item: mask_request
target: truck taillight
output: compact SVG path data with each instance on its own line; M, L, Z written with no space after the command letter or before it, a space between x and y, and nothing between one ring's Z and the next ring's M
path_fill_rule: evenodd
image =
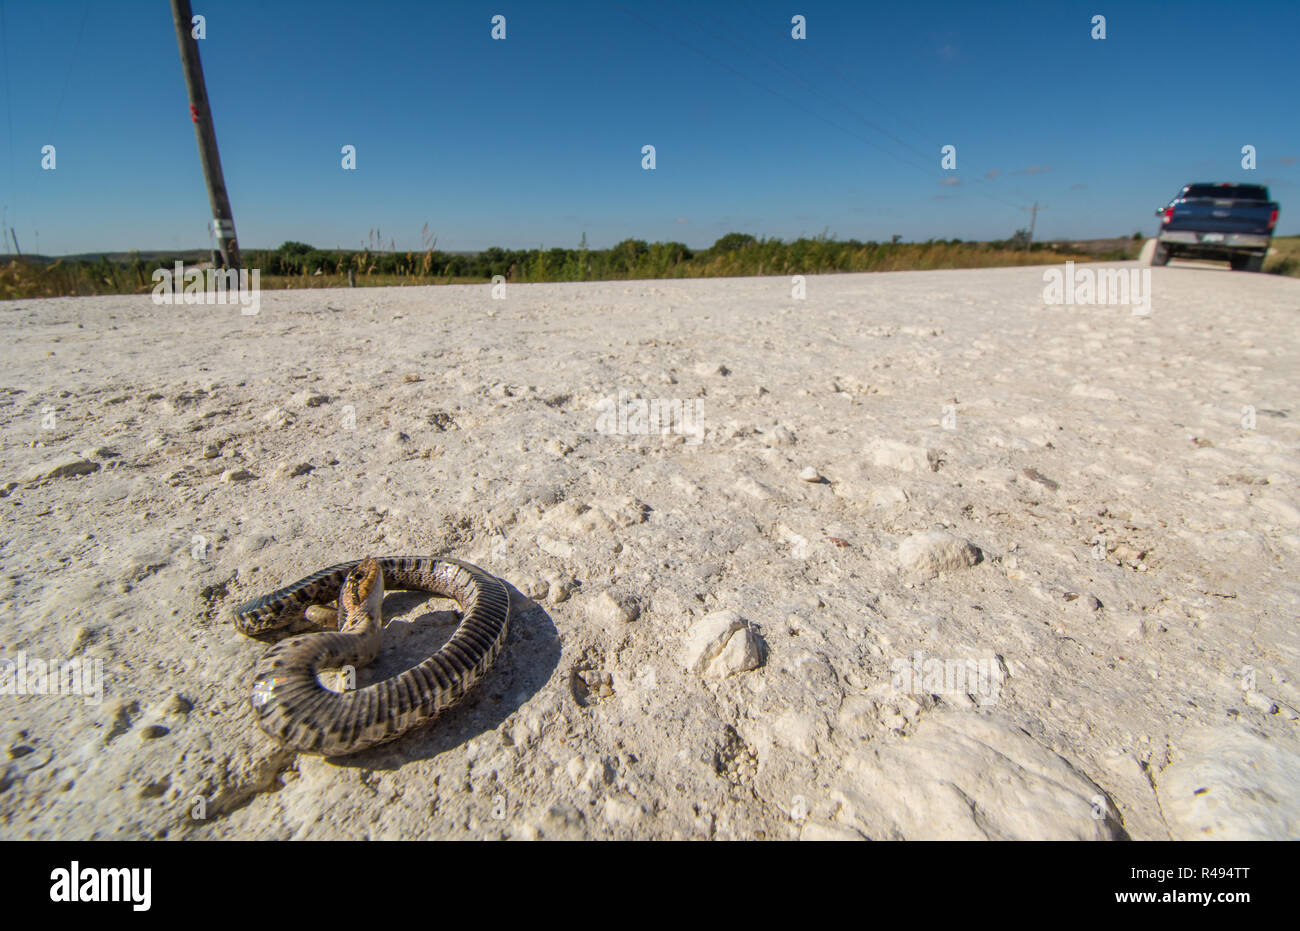
M1171 221L1174 211L1174 207L1171 205L1166 207L1163 213L1162 220L1162 225L1166 225Z
M1272 210L1268 223L1268 229L1271 231L1275 226L1279 216L1279 212L1278 207Z

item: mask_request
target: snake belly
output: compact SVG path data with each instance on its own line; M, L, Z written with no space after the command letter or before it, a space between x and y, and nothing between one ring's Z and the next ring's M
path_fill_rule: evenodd
M508 589L502 581L474 565L453 559L426 557L380 557L378 561L386 589L422 590L454 599L462 611L462 620L450 639L431 657L398 675L357 690L338 692L323 687L316 678L320 668L363 666L373 660L379 642L363 643L356 634L328 631L295 636L275 644L257 666L251 703L261 728L280 743L300 752L332 756L348 754L394 739L426 723L464 696L484 675L501 650L507 634L510 602ZM360 559L324 569L270 594L245 603L234 611L235 627L245 634L257 636L299 620L309 605L332 602L339 594L340 586Z

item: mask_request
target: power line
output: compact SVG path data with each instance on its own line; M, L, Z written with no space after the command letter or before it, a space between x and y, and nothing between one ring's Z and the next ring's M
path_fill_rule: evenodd
M52 139L54 131L57 127L58 121L70 82L72 69L77 61L77 55L84 31L90 8L90 0L86 0L81 21L73 49L69 66L65 74L65 79L61 93L57 103L51 123L49 135Z
M15 167L13 144L12 108L8 64L9 60L7 49L7 24L5 16L5 5L4 0L0 0L0 55L4 60L4 76L8 133L9 170L10 184L10 196L14 196L17 192L14 173Z
M896 136L880 125L864 117L851 107L836 99L829 98L835 103L869 128L873 129L917 155L923 159L928 159L929 155L917 149L904 140ZM715 38L734 45L742 51L761 56L782 70L790 74L815 91L816 87L810 80L759 48L742 48L734 43L725 35L720 35L702 26ZM862 95L873 101L883 109L888 109L864 91ZM818 58L814 60L826 67ZM683 18L690 20L690 17L683 14Z
M925 173L929 177L933 177L932 170L882 146L872 140L846 128L833 120L805 106L797 100L768 86L736 68L695 47L672 32L664 30L620 4L614 3L615 7L659 33L667 36L689 50L731 73L784 100L800 110L811 115L844 133L881 151L900 162ZM862 122L874 128L915 152L917 150L855 112L841 102L834 101L840 106L846 109ZM980 190L974 190L978 194L1012 209L1019 209L1021 205L1006 201ZM805 83L811 85L807 80L796 74ZM715 33L711 33L716 38L722 38ZM791 71L782 65L783 70Z

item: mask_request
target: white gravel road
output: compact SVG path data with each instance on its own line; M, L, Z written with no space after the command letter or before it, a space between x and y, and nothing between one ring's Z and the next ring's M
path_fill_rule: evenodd
M512 285L495 301L488 286L267 292L255 317L229 307L155 307L146 295L0 303L0 512L0 837L1286 838L1300 836L1300 642L1295 627L1300 595L1300 281L1217 269L1154 268L1149 315L1112 305L1045 305L1042 267L809 277L803 301L782 278ZM324 760L281 751L256 729L248 704L251 670L267 646L234 632L231 608L321 567L366 554L447 554L479 563L511 584L517 605L505 654L470 698L426 729L351 759ZM455 626L447 602L390 594L388 646L361 684L421 661ZM636 398L682 412L663 435L640 432ZM50 694L35 664L67 669L65 686L103 694Z

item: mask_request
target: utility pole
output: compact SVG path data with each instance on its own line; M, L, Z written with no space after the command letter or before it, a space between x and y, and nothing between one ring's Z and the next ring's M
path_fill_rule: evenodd
M172 0L171 4L190 104L190 112L195 128L204 176L208 191L217 243L215 262L224 268L238 270L242 265L236 238L233 216L224 182L197 43L192 32L193 17L190 0Z
M1041 209L1043 210L1048 209L1046 206L1040 207L1036 200L1032 208L1028 242L1026 246L1026 251L1030 250L1032 246L1037 212ZM1020 208L1023 210L1027 208Z

